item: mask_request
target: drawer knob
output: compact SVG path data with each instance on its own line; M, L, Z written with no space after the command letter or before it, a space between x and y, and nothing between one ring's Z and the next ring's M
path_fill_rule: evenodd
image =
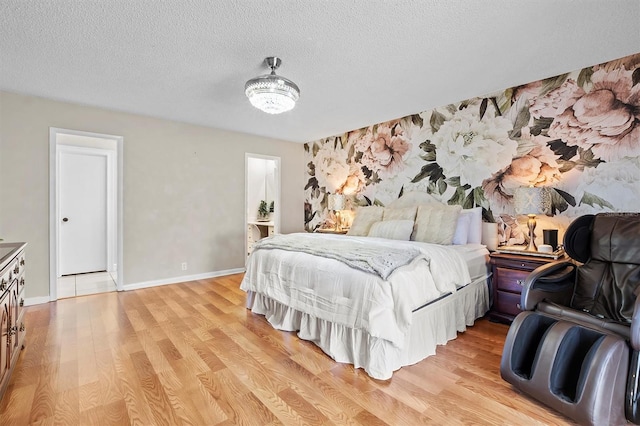
M21 323L19 331L22 332L26 331L25 330L25 324L23 323Z
M19 304L20 307L23 307L24 305L24 300L22 297Z
M26 285L25 284L25 281L24 276L22 279L21 277L20 284L22 286Z
M23 257L20 261L20 265L23 266L25 265L25 261Z
M17 274L18 274L20 270L19 265L16 265L14 269L14 273Z
M516 306L518 309L522 309L520 303L517 303Z
M525 264L523 263L522 262L521 267L525 267Z
M524 281L523 279L519 279L516 281L518 285L523 286L524 286Z

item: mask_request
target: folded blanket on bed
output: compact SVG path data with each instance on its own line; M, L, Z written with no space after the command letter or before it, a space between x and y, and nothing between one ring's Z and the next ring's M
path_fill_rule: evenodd
M386 280L396 269L412 262L421 252L414 248L391 248L387 246L377 244L372 239L370 244L364 245L359 241L346 238L335 240L323 240L319 244L319 240L312 235L298 234L290 234L286 235L278 235L260 240L252 250L269 249L276 249L300 252L340 261L353 268L374 274Z

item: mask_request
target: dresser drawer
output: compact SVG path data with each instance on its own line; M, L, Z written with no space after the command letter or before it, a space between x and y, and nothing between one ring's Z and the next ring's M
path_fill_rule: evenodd
M495 268L496 277L495 281L498 290L505 290L513 292L520 293L524 284L525 280L530 273L530 271L524 271L511 269L499 268Z
M495 309L499 312L514 316L518 315L521 311L520 306L521 297L520 294L513 293L500 291L496 291L496 300L494 300Z

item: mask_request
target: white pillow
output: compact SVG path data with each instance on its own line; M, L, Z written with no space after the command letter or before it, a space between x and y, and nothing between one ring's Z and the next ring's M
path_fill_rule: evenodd
M368 235L370 237L386 238L388 239L409 241L413 230L414 222L413 220L386 220L384 221L377 222L372 225Z
M427 204L434 203L440 203L438 200L429 194L422 192L413 191L409 191L404 193L401 197L386 205L386 207L395 208L401 208L410 207Z
M356 214L352 224L347 234L353 236L367 236L369 232L371 225L376 222L381 221L383 217L383 207L373 206L368 206L366 207L360 207L356 212Z
M453 245L462 245L467 244L469 231L471 220L471 214L465 214L464 209L460 214L458 218L455 231L452 242Z
M467 214L471 216L471 218L468 235L467 242L469 244L481 244L482 238L482 207L477 207L475 208L462 210L461 214Z
M463 208L459 205L447 205L439 203L431 203L433 204L419 206L415 224L415 231L411 239L416 241L436 244L451 245L460 212Z
M416 216L417 209L416 205L412 207L400 208L384 208L383 219L384 221L397 220L409 220L413 222Z

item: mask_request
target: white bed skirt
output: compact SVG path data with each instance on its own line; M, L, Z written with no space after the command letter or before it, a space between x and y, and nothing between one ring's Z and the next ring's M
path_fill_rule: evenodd
M383 380L391 378L393 372L404 366L414 364L435 353L437 344L443 345L456 337L458 332L462 332L478 318L482 317L489 309L489 294L487 279L481 279L468 285L454 293L413 312L411 326L405 338L405 345L401 349L386 340L372 337L364 330L354 329L319 319L290 308L265 296L251 292L247 294L247 307L255 313L263 315L275 329L287 331L298 331L298 335L301 339L312 341L337 362L353 364L355 368L362 368L373 378Z

